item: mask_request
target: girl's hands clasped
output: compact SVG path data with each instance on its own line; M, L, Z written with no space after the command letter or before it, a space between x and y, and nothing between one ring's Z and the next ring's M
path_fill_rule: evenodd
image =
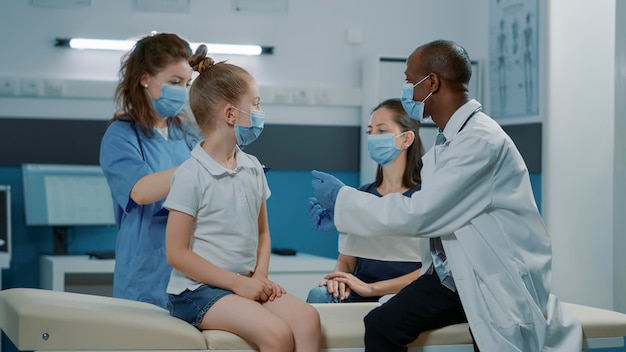
M272 297L272 301L275 295L273 286L269 280L263 280L258 278L252 277L241 276L238 283L233 291L236 294L245 298L263 303Z
M283 287L261 275L256 276L254 275L250 277L241 276L240 282L236 287L234 291L237 295L262 303L269 301L275 301L273 300L280 297L287 292Z

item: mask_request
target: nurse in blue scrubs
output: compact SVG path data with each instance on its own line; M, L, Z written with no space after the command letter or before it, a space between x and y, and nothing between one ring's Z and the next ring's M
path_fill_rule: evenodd
M120 80L115 93L118 111L111 120L101 142L100 163L111 191L118 230L115 254L116 258L113 293L115 297L147 302L166 308L166 289L171 270L165 255L165 230L168 211L161 206L170 189L170 180L175 169L190 156L190 151L199 139L199 134L180 117L188 100L187 88L192 76L192 69L188 62L192 54L188 42L173 34L162 33L145 37L137 42L133 49L124 56L119 74Z

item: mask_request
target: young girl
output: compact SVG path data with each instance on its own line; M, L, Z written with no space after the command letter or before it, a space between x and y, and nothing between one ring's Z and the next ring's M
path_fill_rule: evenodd
M378 163L375 182L364 185L358 189L379 196L391 193L401 193L408 197L421 188L421 180L420 173L422 165L421 157L424 151L419 134L419 122L410 118L402 106L400 99L387 99L373 109L368 127L368 149L371 159ZM378 301L382 296L396 293L419 276L422 261L418 256L412 261L386 261L354 256L342 253L338 257L335 272L328 274L320 284L309 291L307 303L337 303L370 302ZM320 227L319 219L312 217L313 225L319 230L332 230Z
M124 58L120 70L120 80L115 93L119 110L111 120L101 141L100 154L100 164L106 176L115 207L115 215L118 231L115 252L116 257L113 296L151 303L165 308L167 300L165 291L172 268L167 263L165 251L165 231L168 211L161 206L169 191L172 174L177 166L189 158L191 149L198 142L199 134L180 118L187 101L186 85L190 82L193 71L188 61L192 54L189 43L175 34L161 33L142 38Z
M168 287L170 313L201 329L218 329L232 332L255 344L262 351L319 351L321 326L318 313L313 307L289 294L280 286L267 278L270 254L270 238L266 205L270 192L262 167L257 158L242 151L241 147L252 143L260 134L264 125L264 114L261 110L259 88L250 74L240 67L223 62L216 63L206 55L206 47L201 46L190 62L199 74L190 88L190 106L205 139L193 149L191 158L181 165L174 174L170 191L164 206L170 210L166 233L167 259L173 268Z

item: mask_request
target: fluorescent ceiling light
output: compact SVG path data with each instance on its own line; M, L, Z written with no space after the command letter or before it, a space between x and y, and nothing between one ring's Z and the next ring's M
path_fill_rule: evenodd
M98 39L76 38L56 38L55 46L60 47L67 47L75 49L111 50L122 51L129 51L135 45L136 41L132 40L118 40ZM200 44L206 44L209 54L244 55L252 55L273 54L274 48L270 46L250 45L224 44L204 43L189 43L194 53L196 49Z

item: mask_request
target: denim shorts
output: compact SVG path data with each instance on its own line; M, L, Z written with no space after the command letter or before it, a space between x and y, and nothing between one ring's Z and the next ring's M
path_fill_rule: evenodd
M178 295L169 294L168 305L170 315L181 319L195 326L199 325L204 316L211 306L221 298L234 292L224 289L207 285L202 285L193 291L187 289Z

